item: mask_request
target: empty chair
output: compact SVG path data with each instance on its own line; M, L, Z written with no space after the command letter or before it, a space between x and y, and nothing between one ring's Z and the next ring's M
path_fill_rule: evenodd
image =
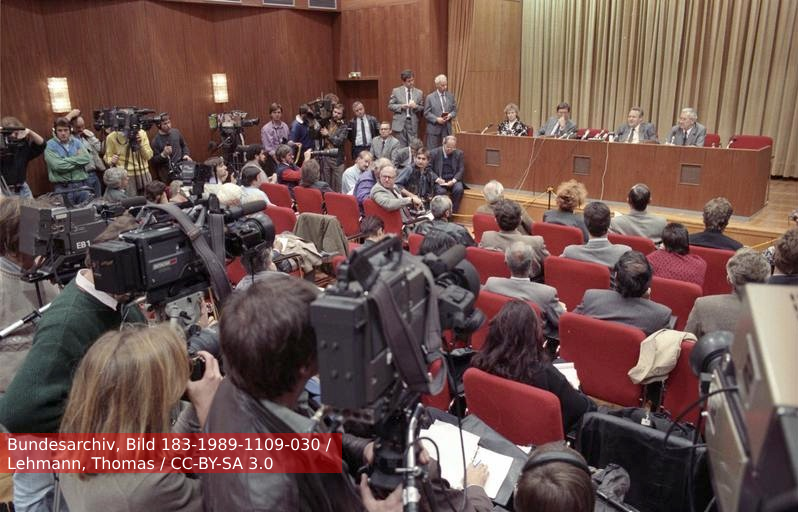
M474 238L477 244L480 242L482 235L485 231L501 231L494 215L483 213L475 213L472 219L472 223L474 231Z
M574 309L580 304L585 291L589 289L610 289L610 276L609 269L603 265L550 255L544 262L544 269L545 283L557 289L559 298L566 306L569 311Z
M338 218L346 236L351 238L360 234L360 214L356 198L352 195L329 192L324 196L327 213Z
M425 237L417 233L409 233L408 240L409 252L414 255L418 255L420 250L421 245Z
M400 237L402 237L403 231L403 225L400 210L390 211L385 210L370 198L366 198L363 203L365 215L374 215L381 218L384 223L384 232L390 234L395 234Z
M682 281L653 276L651 284L651 300L668 307L672 310L672 314L678 318L674 327L677 330L683 330L686 324L689 314L692 309L696 299L702 296L702 288L696 284Z
M296 216L293 210L289 208L277 206L272 204L267 206L265 212L271 219L275 228L275 234L279 234L287 231L292 232L296 223Z
M771 146L773 145L773 139L767 136L738 134L731 137L728 147L736 149L751 149L756 150Z
M608 233L608 239L613 244L621 244L626 245L637 251L641 252L646 255L656 250L656 246L652 240L648 238L639 236L624 235L612 233Z
M447 375L444 379L444 384L442 389L437 395L423 394L421 397L422 404L428 407L434 407L443 411L448 411L452 399L448 382L449 376ZM443 369L443 359L437 359L429 366L429 371L432 376L436 377L438 372Z
M705 137L704 147L713 147L717 148L721 147L721 143L720 136L714 133L707 133Z
M690 253L698 256L705 260L707 265L703 288L703 295L709 295L730 293L732 288L727 279L726 265L729 259L734 255L734 251L690 245Z
M324 214L324 198L320 190L313 188L298 186L294 188L294 195L296 202L297 210L301 213L309 213Z
M631 382L627 372L638 363L640 344L646 337L641 329L618 323L600 320L573 313L566 313L561 316L559 325L560 343L560 356L567 361L574 362L583 392L598 399L624 406L633 407L639 406L642 392L642 387Z
M564 440L559 398L551 392L521 383L495 376L475 368L469 368L464 375L465 395L469 410L492 428L512 442L519 445L540 445L548 442Z
M260 188L268 197L271 203L284 208L293 208L293 200L288 187L282 184L266 183L261 183Z
M505 277L510 277L510 272L505 262L503 252L490 250L478 247L466 247L466 259L475 266L480 276L480 283L484 284L490 276Z
M475 307L484 313L486 319L482 326L472 334L471 341L471 347L476 350L480 350L484 344L488 334L490 320L496 316L505 304L514 298L481 289L476 301ZM539 307L534 302L526 301L531 306L538 316L541 319L541 313Z
M557 256L561 255L565 247L572 245L582 245L584 242L584 236L581 230L576 227L543 222L534 222L532 229L532 234L541 236L543 237L547 248L551 254Z

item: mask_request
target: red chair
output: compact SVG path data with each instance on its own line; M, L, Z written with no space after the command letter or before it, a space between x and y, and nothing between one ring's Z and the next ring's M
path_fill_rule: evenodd
M265 212L271 219L275 228L275 234L279 234L288 231L293 231L296 221L296 214L292 209L271 204L266 207Z
M328 214L337 217L347 237L352 237L360 234L360 213L356 198L352 195L329 192L323 196Z
M424 406L430 407L434 407L443 411L448 411L451 403L452 399L448 382L448 376L445 376L442 390L437 395L423 394L421 397L421 401ZM436 377L438 372L442 369L443 365L442 360L438 359L433 362L429 367L429 371L433 378Z
M507 379L495 376L475 368L469 368L464 375L464 384L466 400L470 411L499 433L512 442L519 445L539 445L554 441L562 441L564 436L560 403L558 397L551 392Z
M422 245L425 236L415 233L410 233L408 237L409 252L414 255L418 255L420 251L421 243Z
M403 230L403 224L400 212L399 210L391 211L387 211L376 203L371 198L366 198L363 203L365 215L374 215L382 219L384 223L384 233L395 234L402 238Z
M293 208L293 200L289 189L286 185L269 183L261 183L260 188L268 197L270 202L278 206L286 208Z
M710 295L731 293L732 288L727 279L726 265L728 261L734 253L734 251L702 247L698 246L690 245L690 253L698 256L704 259L707 264L707 269L704 281L703 290L703 295Z
M572 245L582 245L584 242L584 237L582 231L576 227L543 222L534 222L532 228L532 234L541 236L543 237L547 248L551 254L557 256L561 255L565 247Z
M556 288L558 292L559 300L565 304L570 312L580 304L585 291L589 289L610 289L610 273L608 268L603 265L555 256L550 256L544 260L544 271L545 283Z
M675 367L670 373L666 381L662 407L674 417L679 414L689 405L699 398L699 384L698 379L692 371L689 362L690 355L694 347L695 343L691 341L682 341L680 354ZM699 408L696 408L684 418L694 424L697 424Z
M756 150L771 146L773 145L773 139L767 136L751 135L735 135L731 137L728 147L736 149L749 149Z
M560 318L559 330L560 338L560 355L563 359L573 362L578 374L582 391L601 400L628 407L636 407L640 405L642 387L631 382L627 372L637 364L640 350L640 343L647 337L640 329L614 322L600 320L573 313L564 313Z
M704 147L711 147L720 148L721 144L720 135L713 133L707 133L705 137Z
M651 239L645 237L625 235L610 233L608 235L608 240L613 244L623 244L631 247L633 250L641 252L646 255L656 250L656 247L654 243Z
M487 337L489 330L489 323L500 311L505 304L514 298L481 289L474 306L485 314L486 319L482 326L472 334L471 341L471 347L476 350L481 350ZM539 307L531 301L526 301L536 313L541 320L541 313Z
M228 278L233 286L237 285L247 274L247 273L240 260L240 258L236 257L226 266L226 271Z
M481 240L482 234L486 231L501 231L494 215L483 213L475 213L472 218L472 223L474 231L474 239L478 244Z
M674 327L677 330L683 330L686 324L689 314L693 307L695 300L702 296L702 289L697 284L654 276L651 285L651 300L668 307L672 310L672 314L677 317L677 321Z
M488 278L493 276L502 277L510 277L510 272L505 262L505 256L503 252L490 250L478 247L466 247L466 259L475 266L480 276L480 283L484 284Z
M607 131L603 129L585 128L581 128L576 131L576 138L581 139L587 131L587 135L586 139L590 139L602 132Z
M317 189L299 186L294 187L294 195L296 202L297 210L301 213L310 213L323 214L324 199L321 191Z

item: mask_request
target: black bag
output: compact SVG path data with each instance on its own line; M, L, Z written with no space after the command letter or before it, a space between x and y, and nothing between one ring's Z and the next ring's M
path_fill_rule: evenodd
M643 408L630 407L605 411L607 414L628 420L642 426L652 428L665 433L669 430L674 423L671 419L668 414L661 412L649 412ZM683 422L679 422L672 427L670 437L677 436L692 441L694 438L696 430L692 424ZM697 442L702 442L700 435Z

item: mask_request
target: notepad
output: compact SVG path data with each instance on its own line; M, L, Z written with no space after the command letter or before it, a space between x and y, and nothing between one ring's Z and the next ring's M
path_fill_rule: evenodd
M580 386L580 381L576 370L573 363L569 362L563 362L559 363L555 363L554 366L565 376L568 381L574 388L578 390Z

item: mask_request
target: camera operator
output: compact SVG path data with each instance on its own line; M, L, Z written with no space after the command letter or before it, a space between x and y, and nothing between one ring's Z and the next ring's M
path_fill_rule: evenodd
M0 195L16 195L26 198L32 198L32 193L26 181L27 167L29 162L43 153L45 149L45 141L39 134L25 127L17 118L9 116L0 119L0 126L4 132L8 129L15 129L8 137L18 145L7 154L0 155L0 172L2 179L0 183Z
M344 106L340 103L336 103L332 110L332 115L325 126L320 129L320 134L322 137L322 145L324 150L337 149L337 154L334 156L321 156L318 158L321 168L321 180L331 185L332 191L341 192L341 185L342 175L344 171L344 144L347 138L347 125L343 118L344 114Z
M269 156L262 166L268 177L272 177L279 162L276 158L275 153L278 145L287 143L289 136L289 127L286 123L282 122L282 107L279 103L275 102L270 105L269 112L271 120L262 127L261 132L261 140L263 148Z
M153 153L150 164L157 178L165 183L169 183L169 176L170 166L184 160L189 161L193 161L189 154L189 149L181 133L178 129L172 128L170 116L164 113L155 123L158 131L151 144Z
M301 148L297 149L300 153L297 165L301 165L306 157L303 152L316 149L313 137L313 127L316 123L314 112L306 103L299 106L298 114L290 126L289 139L290 143L301 145ZM282 163L277 155L276 156L278 167Z
M91 186L95 192L95 198L99 198L102 194L100 179L106 167L101 155L102 151L102 142L90 131L85 128L85 120L80 114L80 110L76 109L67 114L65 117L70 120L73 136L81 142L91 158L90 162L86 166L87 178Z
M74 137L71 132L71 122L65 117L60 117L55 122L55 136L47 142L44 156L47 165L49 180L54 186L54 192L61 192L82 187L91 187L86 170L87 165L91 162L91 157L81 141ZM73 205L77 205L90 199L91 195L88 191L80 190L66 194L68 201Z
M152 180L148 165L149 160L154 156L146 131L139 129L132 144L123 131L114 131L107 135L104 159L107 165L123 167L128 173L129 179L126 191L129 197L144 195L144 187Z

